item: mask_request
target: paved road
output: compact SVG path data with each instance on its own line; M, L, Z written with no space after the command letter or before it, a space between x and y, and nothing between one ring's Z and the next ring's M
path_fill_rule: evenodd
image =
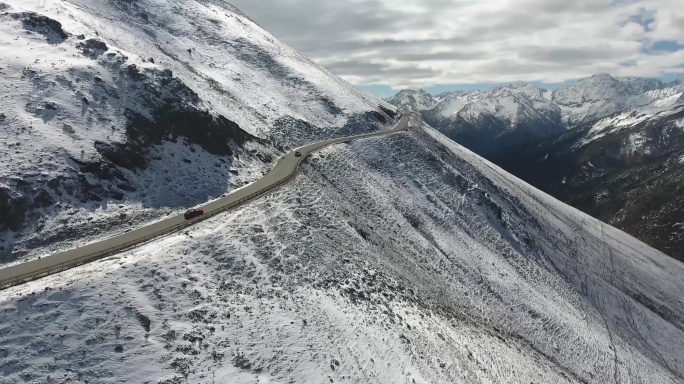
M220 213L244 204L290 181L296 174L300 162L307 156L313 152L327 146L359 139L390 134L407 130L409 115L403 115L396 127L391 130L327 140L308 145L289 152L280 159L274 168L260 179L248 185L234 191L224 197L199 207L204 210L204 215L192 220L185 220L182 213L135 230L84 246L6 268L0 270L0 289L23 283L65 270L114 254L156 238L179 230ZM301 157L295 156L295 151L301 151Z

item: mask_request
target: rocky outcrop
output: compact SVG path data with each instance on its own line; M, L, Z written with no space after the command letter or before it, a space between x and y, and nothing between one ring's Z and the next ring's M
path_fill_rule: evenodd
M24 220L29 204L28 198L14 191L6 185L0 184L0 232L9 229L15 231L19 229Z
M225 156L232 154L231 143L241 145L248 140L256 140L256 138L245 132L235 123L222 116L215 116L206 111L200 110L191 106L184 106L178 107L170 103L153 112L153 119L149 119L138 113L128 110L125 115L131 120L126 130L127 136L131 142L136 143L143 147L162 143L163 139L174 140L180 137L186 138L189 143L199 145L210 153Z
M68 38L69 35L64 31L60 22L45 16L32 12L24 12L12 14L13 18L21 20L24 28L25 29L38 33L46 37L47 40L52 44L61 42Z
M76 45L81 50L83 54L92 58L95 58L101 55L108 50L108 46L103 42L96 39L88 39Z
M108 178L111 174L112 165L122 167L127 169L144 168L147 162L144 150L141 146L133 143L114 143L96 142L95 147L100 155L109 162L98 162L89 164L80 170L84 172L90 172L96 174L101 178Z

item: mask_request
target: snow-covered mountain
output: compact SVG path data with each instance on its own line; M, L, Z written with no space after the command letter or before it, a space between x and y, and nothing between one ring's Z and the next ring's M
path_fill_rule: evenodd
M331 147L307 161L294 181L279 191L240 208L118 256L1 292L0 352L4 381L140 382L169 383L193 382L400 383L606 383L681 383L684 377L684 296L683 265L635 239L536 190L414 119L411 132Z
M413 90L407 89L399 91L394 97L384 99L391 104L398 107L403 110L408 112L415 111L420 111L432 109L439 101L438 97L436 98L427 92L421 89L419 90Z
M445 137L414 116L409 132L331 146L305 160L293 182L250 203L124 253L0 292L0 371L2 382L175 383L605 383L681 383L684 378L684 266L641 242L542 193ZM21 217L18 207L27 208L23 226L0 244L33 257L148 221L170 211L208 199L259 176L285 148L314 139L378 129L392 123L392 111L281 44L234 8L218 0L73 1L3 0L0 12L0 58L3 195L0 217Z
M481 154L492 153L504 148L542 139L619 112L646 107L674 106L684 104L681 82L664 83L657 79L641 78L618 78L605 74L599 74L552 91L522 82L515 83L482 91L443 93L436 97L426 94L422 96L425 100L432 100L433 105L430 109L427 102L422 109L408 108L420 111L426 121L452 139ZM406 98L397 97L386 100L400 108L406 108ZM412 91L401 91L408 95Z
M684 211L684 190L680 187L684 181L684 119L684 86L678 81L666 84L654 79L630 78L616 78L606 75L597 75L553 92L552 98L563 109L565 121L580 124L562 135L489 155L491 159L511 172L563 201L627 232L677 259L684 261L684 227L681 222Z
M551 95L551 100L560 106L563 112L563 120L567 127L573 127L605 117L624 110L641 107L660 99L666 98L682 86L679 81L666 84L657 79L650 78L628 77L624 78L611 76L607 74L598 74L553 91Z
M555 134L563 131L560 108L544 97L545 91L533 85L525 83L517 83L507 86L497 87L488 91L456 92L449 94L441 94L439 103L433 109L423 112L424 119L452 139L480 153L485 153L504 146L508 146Z
M0 9L0 230L0 261L15 260L58 240L67 247L74 244L63 240L83 241L128 228L211 199L261 176L285 148L318 139L376 129L389 124L393 107L362 92L281 43L233 7L221 1L161 0L134 1L36 0L6 0Z

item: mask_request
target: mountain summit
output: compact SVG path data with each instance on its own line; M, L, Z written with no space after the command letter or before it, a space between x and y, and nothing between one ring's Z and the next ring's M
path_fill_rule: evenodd
M408 89L400 91L393 97L386 99L386 101L409 112L414 111L419 111L428 110L432 108L436 105L437 101L432 95L421 89L419 90L412 90Z

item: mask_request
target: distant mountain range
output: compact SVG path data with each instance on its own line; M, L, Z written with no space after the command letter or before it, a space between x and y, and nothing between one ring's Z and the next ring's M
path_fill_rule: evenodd
M684 260L684 86L680 81L667 83L651 78L622 78L601 73L552 91L523 82L483 91L443 93L434 97L423 91L403 90L387 101L403 109L419 112L424 120L455 141L487 157L510 172L559 199L621 229L680 260Z
M665 83L657 79L632 77L626 78L616 77L606 74L598 74L555 90L548 90L523 82L493 88L486 91L448 92L433 96L422 90L403 90L386 101L404 110L419 112L428 123L452 139L480 154L492 153L504 148L522 144L559 134L569 129L627 110L649 106L658 107L675 106L684 103L681 81Z

